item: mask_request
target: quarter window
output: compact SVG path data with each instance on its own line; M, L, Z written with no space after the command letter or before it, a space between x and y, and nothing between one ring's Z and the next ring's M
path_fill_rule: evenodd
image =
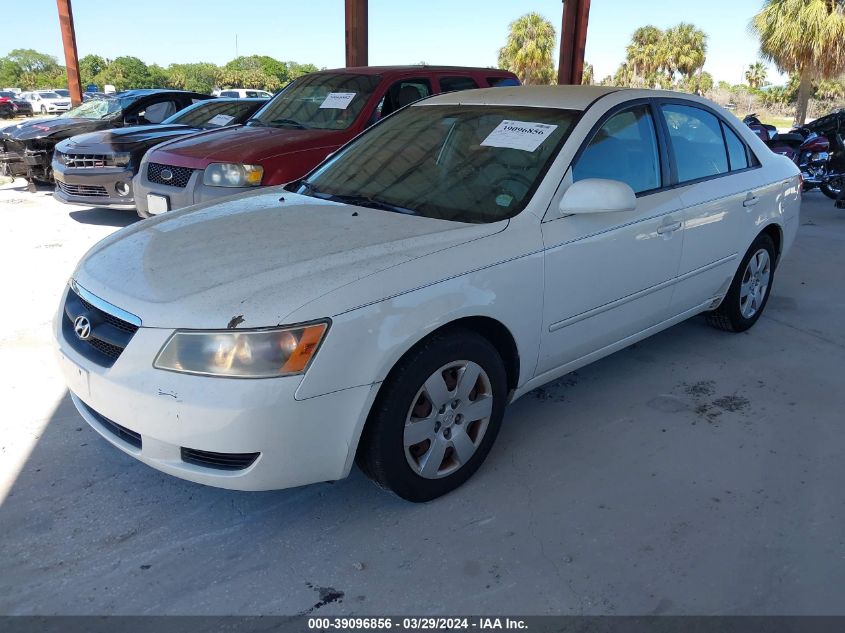
M722 127L728 152L730 170L735 171L745 169L749 166L748 161L748 157L745 144L739 138L726 124L722 123Z
M699 108L674 104L668 104L661 107L667 125L678 172L678 179L681 183L727 173L729 168L727 154L721 130L721 124L717 117Z
M589 178L598 178L616 180L627 183L637 193L659 188L661 185L659 153L653 119L648 106L643 105L617 113L605 122L592 139L581 155L573 169L573 181Z

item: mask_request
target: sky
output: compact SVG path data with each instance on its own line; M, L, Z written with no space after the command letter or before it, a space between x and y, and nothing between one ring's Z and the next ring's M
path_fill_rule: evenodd
M344 66L344 1L340 0L252 0L240 3L229 0L144 0L140 2L97 0L72 0L79 56L94 53L110 58L130 54L150 63L167 64L207 61L221 65L239 55L259 54L330 68ZM498 50L506 40L509 23L523 14L535 10L551 21L559 32L562 10L561 0L369 0L369 63L375 65L428 63L480 66L496 66ZM746 66L758 60L758 41L746 30L751 17L763 6L761 0L592 0L586 57L594 66L596 79L612 74L623 60L633 29L649 23L664 29L682 21L692 22L709 35L706 69L718 80L741 83ZM26 0L3 12L3 37L0 41L0 57L15 48L31 48L54 55L64 64L56 0ZM785 79L771 65L769 81L782 84Z

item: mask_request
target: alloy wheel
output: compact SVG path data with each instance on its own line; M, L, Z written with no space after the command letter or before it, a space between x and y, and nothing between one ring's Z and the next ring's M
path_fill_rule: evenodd
M768 251L760 248L750 259L744 272L740 288L739 298L740 304L740 312L745 319L750 319L761 309L768 291L771 274L771 262Z
M464 466L472 457L480 445L488 428L493 409L493 393L489 376L478 363L462 360L445 365L430 375L416 394L406 418L404 430L404 448L406 460L415 473L426 479L436 479L448 476Z

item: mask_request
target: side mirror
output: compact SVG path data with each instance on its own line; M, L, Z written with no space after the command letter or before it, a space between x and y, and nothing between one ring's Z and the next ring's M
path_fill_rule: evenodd
M560 202L559 209L561 214L584 214L633 211L636 207L636 195L629 185L620 181L606 179L588 178L574 183L566 190Z

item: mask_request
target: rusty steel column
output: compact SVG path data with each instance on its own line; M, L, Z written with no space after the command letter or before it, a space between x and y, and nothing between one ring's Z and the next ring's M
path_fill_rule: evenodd
M346 63L347 67L368 65L368 0L345 0L345 43Z
M590 0L563 0L563 9L558 76L558 84L578 84L582 83L585 50L590 6Z
M57 0L58 12L62 36L70 97L73 105L79 105L82 101L81 78L80 78L77 49L71 4L71 0Z

